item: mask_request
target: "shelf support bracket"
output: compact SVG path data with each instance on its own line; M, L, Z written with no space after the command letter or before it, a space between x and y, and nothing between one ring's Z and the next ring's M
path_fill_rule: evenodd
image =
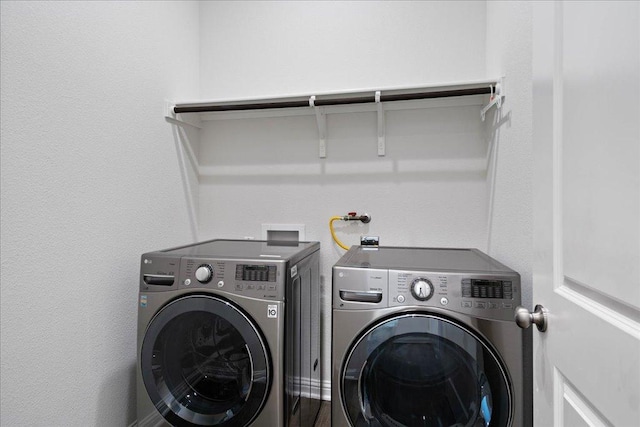
M375 101L377 108L378 141L377 144L378 156L385 156L386 147L385 136L385 116L382 102L381 101L381 92L376 90L375 95Z
M505 97L504 82L503 83L504 78L501 78L500 81L495 84L490 86L491 92L490 98L490 102L481 110L481 117L482 121L485 121L487 111L495 105L496 109L500 109L503 101Z
M319 158L326 158L326 117L318 106L315 105L316 96L311 96L309 100L309 106L313 108L315 113L318 128L319 136Z
M182 115L178 116L175 112L175 103L165 99L164 106L164 117L167 122L181 126L190 126L199 129L203 129L197 117L194 119L198 121L193 121L183 120Z

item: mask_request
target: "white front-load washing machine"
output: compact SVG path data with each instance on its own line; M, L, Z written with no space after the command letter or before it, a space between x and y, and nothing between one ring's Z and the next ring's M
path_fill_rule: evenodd
M138 426L311 426L320 407L320 395L311 388L320 383L319 278L319 242L284 242L241 240L213 240L206 242L143 254L141 261L138 315L137 410Z
M529 360L525 356L530 336L514 323L514 311L521 301L520 275L476 249L457 249L353 246L333 267L332 354L332 427L351 426L437 426L498 427L531 425L531 389Z

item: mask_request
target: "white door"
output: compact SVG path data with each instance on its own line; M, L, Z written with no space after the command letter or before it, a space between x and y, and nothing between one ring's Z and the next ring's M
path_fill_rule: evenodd
M640 48L640 1L611 2L569 1L560 3L536 2L533 7L534 145L534 304L540 304L548 310L548 328L546 332L534 331L534 422L536 426L640 426Z

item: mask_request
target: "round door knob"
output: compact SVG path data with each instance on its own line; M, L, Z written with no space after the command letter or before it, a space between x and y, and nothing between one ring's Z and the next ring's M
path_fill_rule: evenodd
M424 278L418 278L413 281L411 285L411 292L414 298L420 301L424 301L428 300L432 296L434 292L432 283L428 279Z
M536 305L534 312L529 312L529 310L521 306L518 306L515 311L515 321L517 325L521 328L525 329L529 328L531 324L535 324L537 328L541 332L545 332L547 328L547 315L548 311L544 307L540 305Z
M198 267L195 273L195 276L198 281L202 283L205 283L209 282L212 278L213 274L213 270L211 266L209 265L203 264Z

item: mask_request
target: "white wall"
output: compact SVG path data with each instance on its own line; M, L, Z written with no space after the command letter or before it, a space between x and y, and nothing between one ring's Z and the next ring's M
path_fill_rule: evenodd
M191 237L172 129L163 119L163 98L199 95L198 3L186 2L0 2L1 8L1 256L1 426L52 426L127 425L135 419L134 375L139 257L142 252L188 242Z
M329 379L330 317L330 267L343 252L332 244L327 227L328 217L351 210L366 211L374 217L370 225L337 226L344 243L355 244L362 233L380 235L383 245L487 246L487 176L480 166L489 140L499 141L490 253L523 274L525 288L531 283L530 262L530 16L525 2L92 2L1 2L1 255L0 304L1 326L1 425L125 425L136 417L133 394L138 263L140 253L190 241L193 234L182 185L180 163L188 163L176 150L174 131L162 118L162 99L259 97L413 85L507 75L508 96L501 127L479 122L478 105L387 113L387 157L375 156L376 119L373 113L328 115L328 158L317 158L317 132L313 116L205 123L200 161L212 171L201 179L198 238L259 236L261 223L306 223L308 238L322 242L324 378Z
M322 308L324 396L329 397L331 330L331 267L344 252L332 242L328 227L329 217L355 211L372 214L371 224L336 224L340 238L348 245L357 244L361 234L379 235L383 245L476 247L486 251L487 237L487 125L480 120L481 99L473 106L445 100L458 106L387 112L386 120L387 156L377 157L376 113L328 114L327 159L318 159L318 132L314 116L246 119L204 122L199 159L206 175L201 178L199 219L201 239L260 237L262 223L306 224L306 239L321 241ZM485 2L209 2L202 5L201 85L203 98L222 99L316 93L367 88L396 87L485 78L486 30Z
M404 1L300 1L244 2L216 1L203 3L201 11L201 97L217 99L270 96L316 92L417 85L426 83L482 78L485 70L485 2L469 1L432 1L426 2Z
M495 166L489 175L495 180L490 231L489 253L521 274L524 306L532 309L532 263L533 259L532 210L532 20L531 3L527 1L488 1L487 6L487 71L489 75L504 75L506 95L504 106L496 115L493 111L487 119L490 124L491 139L497 148Z

